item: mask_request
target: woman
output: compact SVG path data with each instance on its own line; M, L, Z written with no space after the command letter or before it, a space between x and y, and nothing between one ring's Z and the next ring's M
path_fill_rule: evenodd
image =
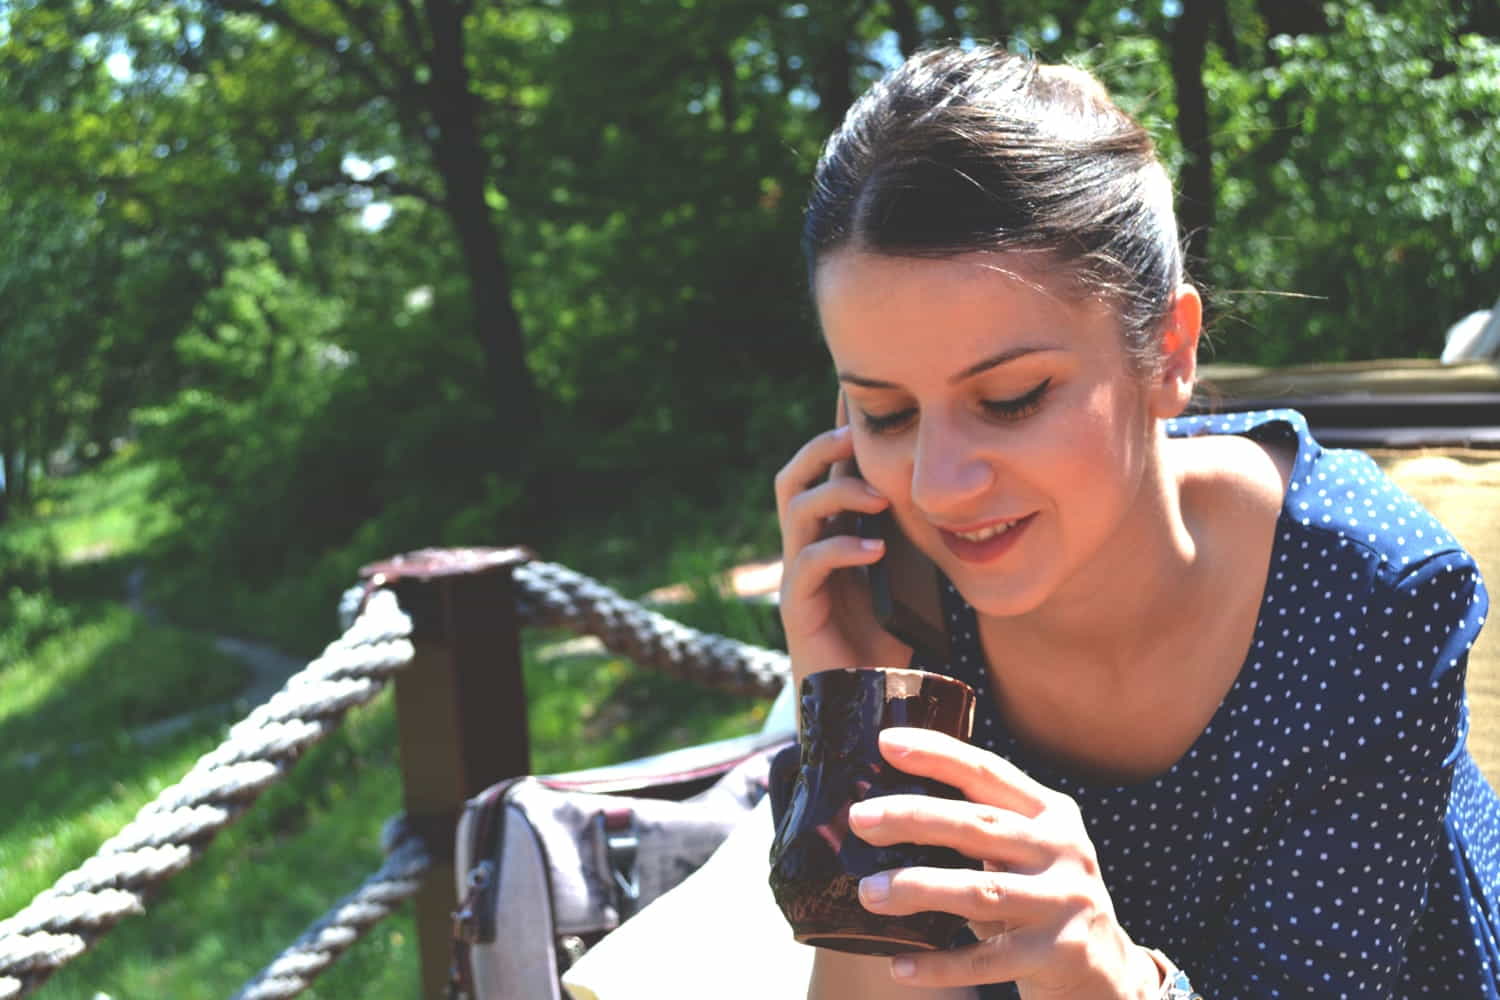
M947 844L985 863L982 871L893 871L864 881L861 902L878 913L944 910L967 917L975 940L946 951L887 959L818 952L811 997L998 996L1065 998L1347 996L1500 996L1500 804L1465 750L1465 654L1482 624L1487 598L1471 557L1360 453L1322 450L1295 412L1179 418L1192 393L1202 308L1183 272L1169 183L1147 134L1087 75L986 48L924 52L896 70L854 105L820 158L803 234L812 288L849 421L807 443L776 478L786 568L780 601L794 672L911 661L968 680L981 697L973 747L911 729L889 734L881 750L895 766L960 787L965 802L897 796L860 803L850 823L869 842ZM937 662L877 627L860 568L888 556L884 543L846 533L842 515L890 511L901 538L937 568L950 654Z

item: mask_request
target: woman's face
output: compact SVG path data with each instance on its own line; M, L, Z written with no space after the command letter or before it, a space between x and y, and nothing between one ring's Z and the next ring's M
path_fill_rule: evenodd
M1080 572L1125 572L1131 564L1132 528L1140 520L1147 462L1153 459L1155 420L1163 406L1154 381L1130 372L1115 312L1100 303L1072 301L1052 292L1046 281L1014 269L1015 258L979 253L943 260L890 257L845 249L826 257L816 271L815 296L825 337L848 402L856 455L865 479L889 500L900 529L946 574L978 612L999 617L1029 613L1082 577Z

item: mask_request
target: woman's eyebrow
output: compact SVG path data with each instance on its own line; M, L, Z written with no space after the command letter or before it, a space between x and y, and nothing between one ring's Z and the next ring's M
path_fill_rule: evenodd
M1060 349L1055 347L1036 345L1021 345L1000 352L980 361L949 378L949 383L954 384L996 367L1025 356Z
M1054 347L1023 345L1005 350L979 361L948 378L949 384L956 384L983 372L1025 356L1059 349ZM840 382L872 389L900 389L898 384L882 380L870 378L850 372L840 371L837 377Z

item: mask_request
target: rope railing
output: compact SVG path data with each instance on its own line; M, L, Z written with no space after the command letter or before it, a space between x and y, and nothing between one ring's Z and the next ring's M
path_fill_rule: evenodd
M369 930L420 889L422 877L433 864L424 843L397 819L387 824L384 840L387 854L386 862L355 891L340 901L234 995L233 1000L286 1000L307 990L314 980Z
M597 581L558 564L536 561L515 567L518 615L528 625L565 627L597 637L611 651L669 675L733 693L774 698L791 672L786 654L694 629L630 600Z
M202 853L213 836L239 816L311 746L334 729L347 709L369 701L382 689L391 675L412 660L411 624L391 593L376 590L353 625L273 696L232 728L223 743L199 759L181 780L164 790L78 868L62 876L16 915L0 922L0 1000L23 998L69 961L77 957L125 916L142 912L148 891L185 868Z
M412 621L391 590L376 585L342 610L357 613L346 631L272 697L231 728L225 740L137 813L136 817L78 868L62 876L16 915L0 922L0 1000L20 1000L124 918L143 911L146 894L199 857L213 837L242 813L316 743L333 731L349 709L369 702L414 658ZM517 620L524 625L562 627L598 638L608 650L667 674L735 693L774 696L790 672L786 654L694 629L648 609L592 579L557 564L535 561L514 566L513 577ZM429 846L397 820L387 827L387 862L313 925L236 994L235 1000L283 1000L301 993L358 938L418 890L432 863Z

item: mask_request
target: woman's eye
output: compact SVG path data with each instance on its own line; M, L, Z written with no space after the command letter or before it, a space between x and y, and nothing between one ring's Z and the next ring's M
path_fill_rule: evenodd
M867 430L872 433L879 434L894 431L909 421L913 416L916 410L909 408L887 414L874 414L861 411L862 420Z
M1028 392L1021 396L1005 400L985 400L982 404L986 412L993 416L1007 420L1016 420L1030 415L1036 411L1050 387L1051 380L1050 376Z
M988 415L994 418L1010 421L1022 419L1036 412L1051 386L1050 376L1022 396L1003 400L983 400L980 405ZM916 418L917 408L910 407L885 414L877 414L861 410L860 418L866 430L873 434L893 433L908 425Z

